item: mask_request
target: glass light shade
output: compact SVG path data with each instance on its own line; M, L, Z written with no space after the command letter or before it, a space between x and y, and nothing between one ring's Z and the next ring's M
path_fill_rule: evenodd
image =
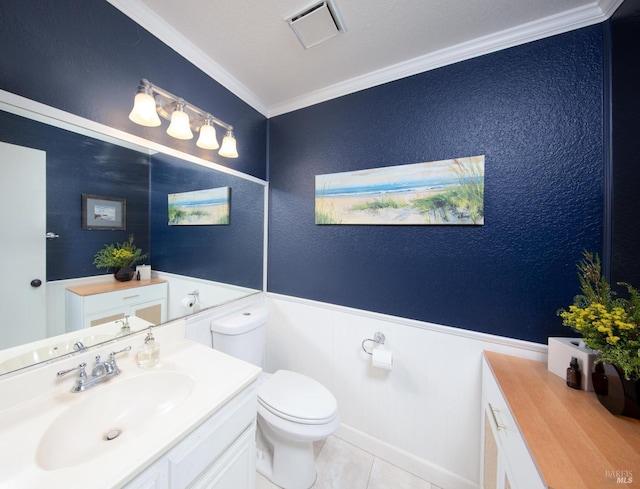
M200 135L196 143L197 146L203 149L214 150L220 147L217 140L216 136L216 132L214 127L208 123L204 123L200 128Z
M182 110L178 109L173 112L171 116L171 122L166 132L171 136L175 138L185 140L193 138L193 134L190 128L189 116Z
M231 158L237 158L238 156L236 145L236 140L231 131L227 131L227 132L223 139L222 143L221 148L218 154L224 157Z
M154 97L148 93L140 92L135 95L134 106L129 116L130 120L137 124L149 127L155 127L160 126L161 122L156 110L156 105Z

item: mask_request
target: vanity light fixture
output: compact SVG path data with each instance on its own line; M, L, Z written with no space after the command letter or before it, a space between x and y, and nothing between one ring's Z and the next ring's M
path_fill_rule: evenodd
M134 106L128 118L137 124L149 127L156 127L161 124L160 117L171 121L167 131L169 135L178 139L193 139L192 129L200 132L196 145L201 148L212 150L220 148L219 154L227 158L237 158L238 154L232 126L224 122L205 111L161 88L151 83L146 79L142 79L134 101ZM218 142L216 136L215 124L227 130L221 148Z

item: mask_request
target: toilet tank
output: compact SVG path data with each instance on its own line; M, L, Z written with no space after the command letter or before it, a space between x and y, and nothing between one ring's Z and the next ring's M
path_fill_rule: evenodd
M213 348L240 359L264 368L264 359L266 340L266 326L268 319L268 312L266 308L260 307L255 307L239 311L227 316L216 319L211 323L211 328Z

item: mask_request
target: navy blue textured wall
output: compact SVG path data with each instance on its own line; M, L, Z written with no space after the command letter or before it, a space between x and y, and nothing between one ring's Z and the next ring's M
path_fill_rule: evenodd
M431 71L270 119L269 181L271 187L268 290L275 292L479 331L546 343L548 335L568 334L556 316L557 308L567 306L579 287L574 268L584 248L601 253L603 220L602 26L594 26ZM448 226L314 226L314 175L485 154L485 225L480 227Z
M0 141L46 151L47 204L47 230L59 234L58 239L47 242L47 281L89 276L107 272L98 270L93 264L94 254L107 243L126 241L131 233L135 235L137 245L145 251L149 251L149 226L148 222L149 206L149 161L147 155L54 127L0 111ZM126 231L93 230L82 230L81 197L82 193L95 194L126 199Z
M265 178L266 156L266 118L256 111L139 26L104 0L3 0L0 4L0 88L66 111L180 150L261 178ZM127 120L140 78L145 78L206 110L234 126L240 157L235 160L221 158L216 152L200 150L193 141L180 141L166 135L167 122L160 128L144 128Z
M640 168L640 98L639 92L640 82L640 2L627 0L616 12L611 20L612 54L612 103L613 113L612 117L613 131L612 145L613 149L613 187L615 191L613 199L612 246L612 263L611 278L613 283L624 281L640 288L640 262L638 258L638 244L640 240L640 214L639 210Z
M224 174L162 154L151 156L151 234L153 265L155 269L262 290L263 260L264 197L263 186L234 176ZM191 191L231 186L230 224L209 226L168 226L168 207L167 194Z

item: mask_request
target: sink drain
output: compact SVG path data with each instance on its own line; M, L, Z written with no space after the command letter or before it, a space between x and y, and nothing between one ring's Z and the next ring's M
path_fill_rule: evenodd
M113 440L117 438L122 434L122 430L118 429L112 429L108 431L102 436L105 441L109 441Z

